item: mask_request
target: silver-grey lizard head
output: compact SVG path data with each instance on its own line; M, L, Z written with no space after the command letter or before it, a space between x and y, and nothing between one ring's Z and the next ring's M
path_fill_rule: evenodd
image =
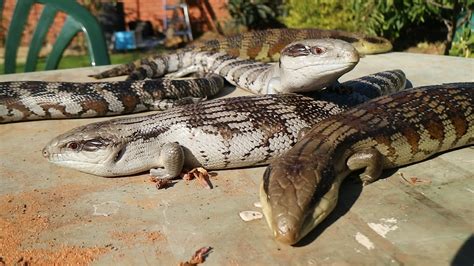
M359 60L359 55L356 49L350 43L336 39L309 39L291 43L282 50L279 64L282 87L289 88L295 92L311 91L321 89L335 82L341 76L345 73L353 69Z
M75 128L54 138L43 148L42 153L50 162L58 165L75 169L84 172L96 175L105 176L114 176L110 166L116 164L121 158L125 151L125 147L123 143L116 134L110 134L114 131L109 128L109 123L98 122Z

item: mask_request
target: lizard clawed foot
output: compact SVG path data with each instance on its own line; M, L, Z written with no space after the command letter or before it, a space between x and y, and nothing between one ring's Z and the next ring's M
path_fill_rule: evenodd
M156 183L156 188L159 189L166 189L173 186L176 182L173 182L173 176L169 175L167 171L165 169L161 168L152 168L154 169L150 169L150 180L155 183Z
M158 190L161 189L166 189L171 187L178 182L174 181L173 180L168 178L168 179L159 178L151 175L150 180L155 183L157 184L155 185Z

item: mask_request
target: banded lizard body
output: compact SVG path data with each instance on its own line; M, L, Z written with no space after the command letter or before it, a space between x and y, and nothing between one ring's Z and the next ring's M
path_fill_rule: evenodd
M214 74L203 78L183 79L179 80L161 79L137 81L91 82L54 82L32 81L0 82L0 123L46 119L79 118L101 116L107 116L139 112L149 110L165 110L172 106L198 101L217 94L224 85L224 80L219 76Z
M337 202L340 184L353 170L364 169L360 177L365 185L379 179L383 169L397 167L427 159L433 155L444 151L474 144L474 83L454 83L441 85L420 87L377 98L322 121L315 126L286 153L273 161L266 170L260 190L260 198L266 219L277 240L290 245L296 243L320 223L334 208Z
M223 85L223 80L215 74L223 76L233 84L259 94L315 90L320 89L336 81L340 76L353 68L359 59L357 51L349 44L341 40L322 39L318 40L308 40L291 44L284 49L279 64L273 65L231 57L225 54L202 52L186 52L175 58L168 58L166 71L174 71L187 66L194 71L203 71L217 73L208 77L196 79L177 80L161 79L141 81L100 82L94 83L53 82L41 82L29 81L0 83L0 123L42 119L73 118L124 114L149 110L158 110L192 100L215 95Z
M325 38L338 39L348 42L355 47L360 54L370 54L387 52L391 50L392 46L390 42L384 38L342 31L318 29L269 29L267 30L253 31L203 42L196 43L186 48L180 50L176 53L178 54L188 51L202 52L204 51L225 53L231 56L243 59L252 59L264 62L277 61L280 57L280 52L284 47L293 42L308 39L323 39ZM104 78L130 74L129 78L133 80L158 77L162 75L161 70L163 68L162 63L169 55L164 54L146 58L127 64L121 65L92 76L96 78Z
M175 58L170 58L161 65L166 67L162 71L179 71L171 74L172 77L178 77L197 72L210 72L220 75L233 85L257 94L304 92L320 90L332 84L336 83L338 78L355 67L359 60L359 55L353 46L344 41L333 39L311 39L291 43L282 50L278 64L270 64L230 56L224 53L202 52L187 52Z
M369 98L403 88L405 84L405 77L402 71L390 71L380 73L349 82L345 85L354 87L354 92L342 95L331 91L314 92L316 99L296 94L288 94L253 96L217 99L179 107L149 116L115 119L79 127L54 138L43 150L43 155L53 163L100 176L123 176L150 170L151 174L163 178L172 178L178 176L183 166L192 167L202 166L208 169L230 168L266 164L274 157L289 149L296 141L298 133L301 129L311 127L324 118L342 111L348 107L365 101Z

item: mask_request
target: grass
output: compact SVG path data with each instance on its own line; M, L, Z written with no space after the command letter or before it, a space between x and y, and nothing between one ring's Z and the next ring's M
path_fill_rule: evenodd
M144 57L148 55L157 53L159 51L155 50L150 52L144 52L136 51L124 53L114 53L110 54L111 64L119 64L128 63L140 58ZM59 64L58 69L66 69L71 68L86 67L90 66L89 55L83 55L81 56L65 56L61 59ZM39 71L44 70L46 63L46 59L41 57L38 61L38 65L36 69ZM16 73L20 73L24 72L24 63L18 63L16 67ZM0 74L4 74L4 64L0 64Z

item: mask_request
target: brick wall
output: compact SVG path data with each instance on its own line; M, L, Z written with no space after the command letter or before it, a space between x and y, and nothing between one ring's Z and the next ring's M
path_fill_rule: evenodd
M223 0L187 0L190 11L190 18L194 33L212 30L216 30L217 26L216 20L222 22L229 18L229 14L225 7L227 1ZM152 24L155 30L159 31L163 31L163 20L165 13L163 8L164 0L123 0L126 23L135 20L149 20ZM14 6L17 0L4 0L4 7L2 17L0 32L0 38L1 44L3 47L5 34L9 26L13 12ZM28 22L25 29L22 41L22 45L27 45L30 41L35 26L41 14L42 5L35 5L30 14ZM56 19L47 37L47 43L53 43L63 24L65 19L64 14L60 14ZM173 4L180 1L167 0L167 4Z
M222 22L226 20L230 17L226 7L226 1L222 0L188 0L187 3L189 7L190 14L190 18L193 29L196 33L212 30L217 30L217 21ZM156 30L163 31L163 20L165 16L164 4L172 5L180 2L176 0L123 0L126 18L126 22L128 22L139 19L140 20L147 20L151 22ZM171 13L169 10L167 16L171 17Z
M42 10L43 6L39 4L35 4L31 10L26 24L23 33L22 41L22 45L28 45L30 42L37 23L41 15ZM13 11L17 0L4 0L4 7L2 15L1 26L1 31L0 35L1 45L4 46L4 38L9 26L13 15ZM51 30L49 31L47 36L48 42L54 40L60 31L65 20L65 15L61 13L56 16L55 20L51 27Z

